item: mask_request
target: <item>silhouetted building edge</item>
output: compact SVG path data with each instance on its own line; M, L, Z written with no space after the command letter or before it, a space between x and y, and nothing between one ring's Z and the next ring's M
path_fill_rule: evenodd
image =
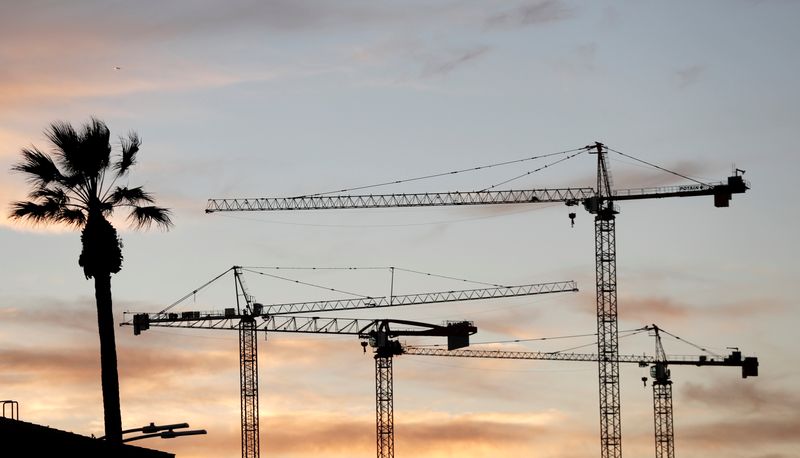
M7 458L48 458L62 456L93 458L175 458L174 454L166 452L124 444L120 445L111 444L101 440L36 424L0 417L0 456Z

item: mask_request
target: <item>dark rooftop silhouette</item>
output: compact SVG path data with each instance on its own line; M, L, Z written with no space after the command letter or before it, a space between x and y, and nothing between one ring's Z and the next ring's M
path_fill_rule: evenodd
M112 443L102 440L27 422L0 417L0 442L3 452L3 456L14 457L31 457L29 458L60 456L79 456L83 458L174 458L175 454L129 445Z

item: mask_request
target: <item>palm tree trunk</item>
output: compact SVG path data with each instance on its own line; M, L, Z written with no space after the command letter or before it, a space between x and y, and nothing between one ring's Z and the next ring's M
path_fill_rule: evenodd
M111 290L110 273L98 273L94 275L95 285L95 293L98 316L98 326L100 339L101 361L101 377L103 397L105 430L106 441L121 443L122 437L122 429L120 407L119 382L117 368L117 361L115 341L115 329L113 315Z

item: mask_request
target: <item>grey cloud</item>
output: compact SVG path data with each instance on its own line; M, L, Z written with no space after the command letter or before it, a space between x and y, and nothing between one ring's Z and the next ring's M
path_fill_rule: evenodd
M509 11L492 15L486 19L486 26L490 28L512 28L543 24L561 21L573 17L574 13L573 10L566 6L564 2L559 0L547 0L534 2L519 6Z
M691 317L728 318L735 317L744 318L774 314L776 310L781 310L784 306L769 300L759 300L722 304L694 304L677 300L671 297L655 296L625 296L618 299L623 308L625 319L632 322L647 323L653 322L662 323L673 323L687 320ZM580 311L589 314L596 314L596 306L594 298L585 297L577 306Z
M692 85L698 81L705 71L705 66L701 65L692 65L687 67L680 69L675 72L675 77L678 87L682 89Z
M569 76L578 76L586 74L597 69L596 61L597 47L596 43L588 43L576 47L570 52L564 56L558 59L553 61L551 65L558 71Z
M422 78L445 75L448 74L457 68L471 61L475 60L488 53L490 48L486 46L480 46L463 52L453 53L447 57L433 58L429 59L425 64L421 74Z
M10 31L18 30L22 27L21 23L37 23L44 27L77 27L82 20L92 22L82 29L89 33L99 33L119 38L158 39L173 37L187 33L198 34L211 31L236 30L248 28L283 30L319 28L329 24L370 21L396 17L392 12L369 5L353 5L316 1L298 2L282 0L264 2L232 1L222 3L189 1L161 2L147 0L136 2L116 2L113 8L98 8L96 2L51 3L44 5L40 2L26 2L13 5L3 16L9 19L15 17L15 21L5 20L0 23Z
M737 410L748 412L763 412L771 415L775 414L800 411L800 398L794 393L767 388L756 380L727 380L715 383L711 386L689 383L685 384L681 391L681 395L686 397L691 402L704 404L715 409Z
M750 418L733 418L727 421L716 422L712 424L695 426L686 430L681 438L689 446L698 448L703 447L717 451L723 446L727 444L729 449L736 450L741 446L744 437L748 448L752 450L759 446L774 445L781 443L795 444L795 446L800 446L800 416L793 414L786 416L774 416Z

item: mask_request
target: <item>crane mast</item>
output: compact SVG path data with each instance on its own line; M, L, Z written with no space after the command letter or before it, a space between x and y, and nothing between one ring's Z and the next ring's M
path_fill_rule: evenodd
M656 343L656 363L650 368L652 380L655 441L655 458L675 458L674 443L672 388L672 383L665 353L662 345L658 327L653 325L652 330Z
M206 213L222 211L260 211L416 207L562 202L570 206L581 203L588 212L594 215L595 233L596 309L598 339L598 364L601 458L622 458L621 418L618 355L618 326L615 223L617 212L614 201L713 195L715 207L728 207L733 193L745 193L749 186L743 179L738 170L724 182L709 184L704 183L660 188L634 189L614 191L606 158L608 149L602 143L596 142L582 149L597 155L597 175L596 188L577 188L522 190L363 195L319 195L277 198L208 199Z
M601 458L621 458L621 414L619 381L617 299L615 219L616 212L611 195L611 180L608 173L605 152L601 143L595 143L597 158L597 178L596 199L597 207L589 210L595 213L596 304L597 320L597 337L600 424L601 438Z
M376 424L377 458L394 458L394 427L393 404L393 360L392 356L380 355L377 352L374 357L375 364L376 408Z
M242 444L242 458L258 458L260 449L259 442L258 380L257 345L255 319L251 317L245 317L240 320L238 332L239 336L240 376L240 393Z

